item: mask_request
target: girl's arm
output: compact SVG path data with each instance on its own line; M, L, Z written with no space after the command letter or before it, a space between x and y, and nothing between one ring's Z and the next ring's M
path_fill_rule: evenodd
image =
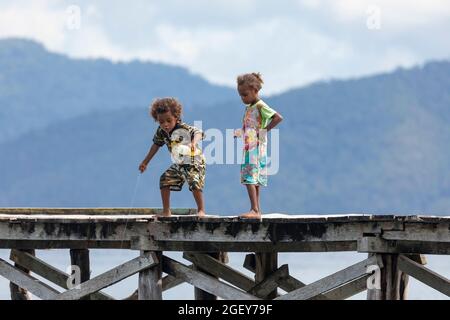
M195 134L191 142L191 146L195 146L197 143L203 139L203 134L200 132L199 132Z
M278 125L279 123L283 121L283 117L279 113L275 113L272 118L270 123L269 123L265 129L267 130L265 131L269 131Z

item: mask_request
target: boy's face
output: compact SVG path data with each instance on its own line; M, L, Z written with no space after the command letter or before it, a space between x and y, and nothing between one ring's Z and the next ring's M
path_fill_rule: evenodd
M238 91L242 101L243 101L244 104L250 104L255 102L258 98L258 92L255 88L245 85L241 85L243 86L238 86Z
M160 126L165 132L170 133L174 128L175 127L178 120L170 111L166 111L168 112L158 114L157 117L157 122L158 120Z

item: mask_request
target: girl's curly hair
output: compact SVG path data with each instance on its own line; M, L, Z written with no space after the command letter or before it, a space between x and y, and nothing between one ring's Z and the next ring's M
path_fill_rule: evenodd
M182 106L178 100L174 98L159 98L154 100L150 108L150 113L154 120L157 121L157 115L160 114L170 111L174 117L176 117L180 122L181 118L182 110Z
M262 86L264 82L260 73L247 73L249 74L244 74L237 77L237 82L238 86L248 86L257 90L257 91L261 90Z

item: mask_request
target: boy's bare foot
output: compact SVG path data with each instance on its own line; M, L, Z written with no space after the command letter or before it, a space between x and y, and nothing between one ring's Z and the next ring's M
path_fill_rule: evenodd
M260 219L261 217L261 213L253 209L248 212L239 216L240 218L253 219Z
M168 211L164 211L160 213L156 214L155 213L155 218L158 219L160 217L169 217L171 216L171 212L170 210Z

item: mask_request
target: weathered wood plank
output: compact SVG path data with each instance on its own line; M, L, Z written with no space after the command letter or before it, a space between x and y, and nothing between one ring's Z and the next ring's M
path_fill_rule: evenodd
M44 283L43 283L35 278L11 265L2 259L0 259L0 275L19 286L20 287L25 289L41 299L48 300L54 299L59 293L58 291Z
M450 223L404 223L404 230L400 231L388 231L383 232L383 239L390 240L405 240L412 241L435 242L450 242Z
M260 252L255 252L255 282L258 284L266 279L270 275L278 269L278 254L275 252L270 253ZM269 299L273 299L277 296L277 292L276 287L272 292L268 293L267 296L262 298Z
M342 300L346 299L367 289L367 278L370 276L368 275L359 279L336 288L329 291L325 294L320 294L310 299L312 300ZM291 274L286 277L278 279L278 286L287 292L290 292L295 290L306 286L306 284L295 278ZM255 272L255 254L247 254L243 265L248 271Z
M408 258L403 255L400 255L398 261L398 267L399 269L413 277L427 285L444 294L450 297L450 280L440 275L416 262Z
M162 213L162 208L0 208L0 215L34 215L32 216L41 215L74 215L97 216L101 215L105 216L116 215L139 215L150 216ZM172 215L197 215L197 209L191 208L172 208Z
M30 293L26 290L17 286L14 282L10 282L10 288L11 300L31 300L32 298ZM20 270L28 274L30 274L30 270L28 269L24 266L18 265L16 262L13 266ZM28 254L35 256L35 250L33 249L25 249L21 251Z
M364 237L359 239L356 251L360 252L375 253L395 253L424 254L439 254L446 255L450 254L450 247L448 243L444 242L422 241L389 240L378 237Z
M217 300L217 296L214 295L199 288L195 287L194 290L194 296L195 300L206 300L208 301ZM223 264L227 263L227 261L228 257L227 257L226 253L218 252L212 252L208 253L204 253L203 255L209 257L214 260L219 262L219 263ZM219 277L214 275L214 273L210 272L210 268L205 268L204 266L194 263L193 268L193 270L199 271L207 275L209 275L218 279Z
M213 242L260 242L264 243L295 242L305 242L310 241L314 242L357 241L364 233L379 234L382 230L390 230L394 228L398 228L397 223L388 221L384 222L354 222L342 223L338 222L316 223L262 223L258 222L254 223L242 221L209 223L203 222L180 221L175 225L163 222L155 222L149 223L149 231L152 235L155 241L195 241L202 242L206 239Z
M98 276L80 285L79 288L74 288L60 294L55 298L58 300L76 300L114 284L140 271L156 265L159 261L155 255L149 255L148 257L141 256L131 260Z
M362 277L331 290L324 294L327 299L332 300L344 300L357 294L367 290L367 280L371 275L366 275Z
M365 275L367 270L367 266L372 265L383 265L376 255L372 257L351 266L331 275L321 279L306 286L288 293L275 299L286 300L306 300L328 291L338 287L344 284L357 279Z
M163 271L173 276L180 278L198 288L225 299L236 300L254 300L258 298L245 292L241 291L210 276L206 275L201 272L192 270L186 266L176 261L165 256L163 256Z
M160 262L162 257L162 252L155 252L141 251L141 257L151 260L153 255L157 257L159 263L151 268L146 269L139 272L138 300L162 300L162 266Z
M250 293L255 295L264 299L273 299L277 294L277 289L281 280L287 278L289 275L289 271L288 266L289 265L285 264L273 272L264 279L256 284L249 292Z
M40 276L64 289L68 289L68 284L69 275L66 273L48 264L44 261L28 253L15 250L11 251L10 259L19 265L24 267L34 273ZM91 295L91 300L113 300L114 298L106 294L100 292L96 292Z
M196 254L184 252L183 258L209 271L213 275L220 278L241 289L248 291L252 289L255 285L255 281L247 276L212 257L204 254Z
M192 242L188 240L184 241L154 241L142 238L142 240L137 248L134 243L134 248L138 249L168 251L199 252L221 251L228 252L325 252L348 251L356 251L357 241L339 242L291 242L273 243L267 242L263 243L259 242L235 242L231 241L221 242L210 241L196 242L198 241Z

